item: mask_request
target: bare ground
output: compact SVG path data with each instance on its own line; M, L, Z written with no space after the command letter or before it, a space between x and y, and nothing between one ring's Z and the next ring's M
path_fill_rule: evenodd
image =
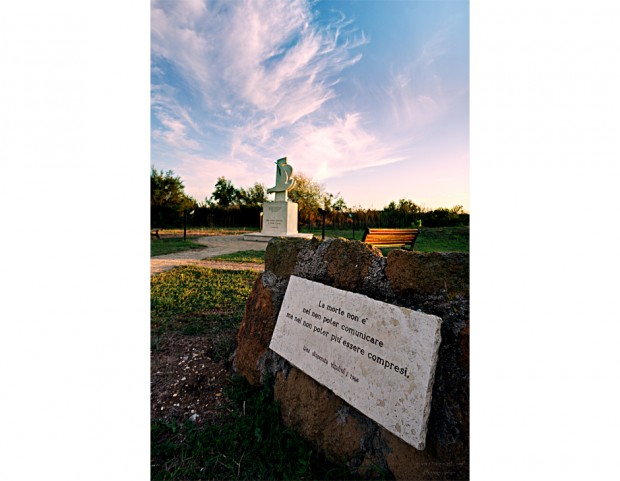
M209 336L199 335L191 336L167 333L157 340L157 347L151 351L151 419L174 419L184 421L191 418L197 425L207 422L216 422L224 418L230 411L228 400L223 393L223 389L231 375L231 366L228 360L214 360L213 343Z

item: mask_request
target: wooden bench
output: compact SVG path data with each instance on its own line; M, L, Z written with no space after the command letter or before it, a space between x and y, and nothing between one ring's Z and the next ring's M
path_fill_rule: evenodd
M422 229L401 229L379 228L367 228L364 233L362 240L365 243L377 247L404 247L409 246L409 250L412 251L417 237Z
M151 236L155 236L156 238L160 239L159 233L160 228L152 228L151 231Z

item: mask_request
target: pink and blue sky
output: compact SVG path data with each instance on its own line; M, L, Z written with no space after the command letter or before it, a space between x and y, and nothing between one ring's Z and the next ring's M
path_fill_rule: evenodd
M183 180L187 193L201 202L212 193L218 176L224 176L240 188L259 182L270 188L275 180L275 160L286 155L296 172L303 172L321 182L329 192L341 194L349 206L382 208L393 200L405 198L429 208L462 205L469 211L469 1L460 0L422 1L332 1L276 0L220 1L216 0L153 0L151 7L151 163L156 169L171 170Z

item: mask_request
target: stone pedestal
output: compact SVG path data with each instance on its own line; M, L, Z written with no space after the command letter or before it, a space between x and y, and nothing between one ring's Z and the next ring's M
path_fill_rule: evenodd
M263 206L263 217L262 230L260 233L244 235L244 240L259 241L267 242L274 237L293 237L312 238L312 234L300 234L297 229L298 223L298 204L290 201L276 201L274 202L265 202Z

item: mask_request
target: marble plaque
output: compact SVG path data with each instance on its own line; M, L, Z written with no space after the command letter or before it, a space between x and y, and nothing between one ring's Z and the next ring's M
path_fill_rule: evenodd
M276 236L284 236L293 234L297 234L298 216L298 204L291 202L265 202L263 206L263 228L260 234Z
M417 449L424 449L434 374L441 338L440 334L441 318L371 299L363 295L345 291L294 276L291 276L270 344L270 348L364 414Z

